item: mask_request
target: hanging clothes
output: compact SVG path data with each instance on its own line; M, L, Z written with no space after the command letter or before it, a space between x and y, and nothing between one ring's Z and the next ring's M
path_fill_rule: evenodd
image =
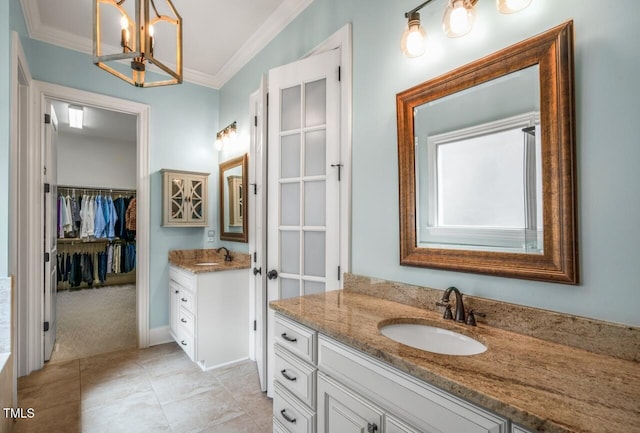
M126 230L136 231L136 224L137 202L136 198L132 198L127 208L126 215Z

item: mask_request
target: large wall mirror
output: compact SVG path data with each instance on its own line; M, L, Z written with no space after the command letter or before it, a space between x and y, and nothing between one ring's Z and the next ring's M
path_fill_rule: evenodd
M248 174L248 155L244 155L224 162L219 165L219 183L220 211L219 215L220 221L220 239L229 241L248 242L248 220L246 191Z
M578 284L578 270L576 227L575 143L573 71L573 24L569 22L439 77L397 94L400 209L400 257L402 265L427 267L519 278Z

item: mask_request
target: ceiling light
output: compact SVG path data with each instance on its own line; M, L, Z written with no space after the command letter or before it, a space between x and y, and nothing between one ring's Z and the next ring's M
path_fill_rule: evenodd
M94 64L136 87L150 87L183 83L182 52L182 19L170 0L162 0L166 5L167 14L161 14L155 4L156 0L94 0ZM162 33L162 44L170 50L175 44L175 52L170 60L175 67L171 67L154 57L154 50L157 37L153 27L159 25L168 30L174 28L176 38L171 38L171 31ZM117 32L117 22L112 22L115 16L119 17L119 37ZM130 62L130 69L122 65L122 61ZM147 74L147 66L156 67ZM119 38L119 46L114 46Z
M83 107L77 106L69 105L68 109L69 125L71 128L75 128L82 129L83 127Z
M497 8L500 13L505 14L515 13L520 11L526 8L530 5L532 0L497 0Z

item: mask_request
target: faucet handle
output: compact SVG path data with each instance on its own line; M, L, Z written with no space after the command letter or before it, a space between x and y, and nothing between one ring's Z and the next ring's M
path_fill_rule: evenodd
M473 310L474 309L469 309L467 313L466 322L467 325L472 326L477 326L475 316L486 317L485 313L478 312Z

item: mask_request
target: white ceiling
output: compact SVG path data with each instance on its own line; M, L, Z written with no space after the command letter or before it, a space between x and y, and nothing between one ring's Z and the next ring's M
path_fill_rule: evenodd
M173 0L173 4L183 19L183 50L184 80L213 88L219 88L235 74L291 21L314 0ZM93 55L93 0L21 0L27 26L31 38ZM155 0L161 14L166 8L166 0Z
M54 100L52 103L58 122L58 132L62 134L77 135L88 137L96 137L121 142L128 142L135 146L137 139L137 117L134 115L88 106L83 107L84 114L83 129L70 128L68 118L68 103Z

